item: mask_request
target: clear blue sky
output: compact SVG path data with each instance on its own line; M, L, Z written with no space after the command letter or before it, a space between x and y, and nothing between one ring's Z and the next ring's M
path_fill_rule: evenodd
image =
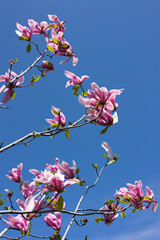
M9 143L35 130L40 131L49 125L44 120L52 117L50 111L52 105L60 108L71 123L83 114L83 108L72 94L71 88L65 89L66 79L64 75L64 70L72 71L79 76L86 74L91 77L85 83L86 89L90 87L90 83L95 81L99 86L105 86L109 89L118 88L125 88L123 94L117 97L119 122L114 126L110 128L107 134L100 136L101 127L90 126L71 131L71 141L59 134L55 139L39 138L27 147L17 146L1 154L1 168L0 172L1 192L6 188L16 190L15 186L5 176L12 167L16 167L20 162L24 162L23 179L31 180L32 175L27 172L31 168L44 169L46 163L53 164L56 156L62 160L70 162L74 159L79 167L82 176L92 183L95 177L91 164L97 162L100 167L104 164L103 151L100 142L105 141L109 143L114 153L117 153L120 157L117 163L108 167L96 188L89 193L82 206L96 208L100 208L106 200L111 199L116 190L128 183L132 183L136 180L142 180L143 184L149 186L154 191L156 200L160 201L160 183L159 138L160 130L159 125L160 113L159 109L160 97L159 91L160 87L160 69L159 65L160 47L160 19L159 14L160 0L113 0L85 1L64 0L14 1L6 0L1 2L0 17L0 27L1 31L0 48L1 55L0 68L0 75L5 73L9 66L8 61L17 57L19 61L16 65L14 71L19 73L26 68L35 57L34 50L28 56L25 49L26 43L18 40L16 33L16 21L27 27L27 19L33 19L39 22L44 20L48 21L47 14L56 14L60 20L66 20L66 30L65 37L72 46L79 59L77 66L73 67L70 61L65 65L59 65L60 58L54 60L55 70L52 74L48 74L46 78L37 83L35 87L17 89L15 100L8 103L11 109L7 110L1 110L0 127L1 136L0 140ZM82 240L88 233L88 239L96 240L100 239L125 240L158 240L160 236L160 220L158 208L156 213L152 213L151 209L133 214L128 213L125 219L119 217L112 226L107 227L102 223L96 224L91 217L86 227L80 228L74 225L71 229L67 239ZM74 185L66 196L67 209L71 209L78 200L83 189ZM51 229L47 228L44 222L39 229L39 223L35 223L33 233L41 235L53 233ZM70 218L64 219L62 231L63 232ZM32 73L25 76L26 82L30 80Z

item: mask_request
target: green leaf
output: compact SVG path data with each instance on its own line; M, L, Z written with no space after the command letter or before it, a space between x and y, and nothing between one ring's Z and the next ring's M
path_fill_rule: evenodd
M64 201L62 196L60 194L60 197L59 197L57 205L58 205L58 211L61 212L62 212L63 208Z
M11 96L12 101L15 97L15 92L12 88L11 95Z
M2 195L2 193L0 193L0 198Z
M107 160L109 159L108 155L107 157L105 153L104 156Z
M35 134L37 135L34 137L38 138L42 135L38 134Z
M57 240L61 240L61 235L59 234L57 235L55 236L57 236Z
M77 91L78 93L78 89L75 89L73 92L74 95L78 96Z
M52 52L55 52L54 48L50 47L52 46L47 46L48 50Z
M59 124L58 123L55 123L50 125L52 128L58 127Z
M105 134L107 132L108 128L108 126L104 128L100 133L101 134Z
M77 175L80 171L80 169L78 167L76 170Z
M3 205L6 200L7 199L1 199L0 202L0 206Z
M31 50L31 44L29 43L26 48L28 54Z
M96 218L95 221L97 223L106 221L102 218Z
M31 230L32 224L33 223L29 222L29 228L27 232L27 236L28 238Z
M82 92L82 96L87 96L87 92Z
M80 186L84 186L83 182L81 181L79 181L78 184Z
M139 210L135 208L130 212L134 213Z
M80 85L74 85L72 88L72 90L74 90L79 89Z
M35 185L36 186L38 186L43 183L40 182L36 182Z
M126 217L126 215L124 211L121 212L121 216L122 218Z
M96 164L92 163L92 167L95 169L97 169L97 162Z
M70 138L70 134L68 130L65 131L65 135L69 140Z
M114 203L116 202L113 200L109 200L105 202L104 205Z
M89 239L88 238L86 234L85 239L85 240Z
M2 207L6 210L9 210L11 208L4 206Z
M28 41L30 39L24 36L21 36L17 39L21 40L25 40Z

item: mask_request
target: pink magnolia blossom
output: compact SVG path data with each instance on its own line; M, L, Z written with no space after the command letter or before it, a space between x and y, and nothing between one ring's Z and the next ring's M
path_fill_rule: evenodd
M14 217L9 214L7 214L7 215L9 222L7 222L8 224L16 228L16 229L21 230L21 228L23 232L26 233L27 233L29 227L28 227L29 225L29 221L28 221L20 215L18 215L15 217Z
M58 31L64 32L65 30L64 26L63 26L65 23L65 21L60 21L56 15L48 15L49 20L52 21L57 22L55 23L57 24L53 23L51 25L55 32L60 32Z
M22 181L22 177L21 174L23 165L21 162L18 166L17 164L17 168L13 168L11 173L11 171L9 171L9 175L7 175L8 179L18 183Z
M43 73L52 72L54 71L54 67L52 63L48 61L43 61L42 60L43 64L41 64L41 66L44 70L43 69Z
M112 160L113 158L112 150L109 144L105 142L102 142L102 146L109 155L111 158Z
M39 192L38 194L34 196L32 195L28 196L25 201L18 199L17 198L17 203L18 203L21 210L24 211L31 211L29 212L33 211L38 210L42 208L46 205L44 201L45 195L42 195L42 193L43 192ZM29 214L25 214L25 217L29 219L31 219L38 213L27 213ZM38 200L36 200L36 199L38 196ZM41 197L39 197L41 195L43 196Z
M112 114L113 111L118 108L118 104L116 102L115 104L115 99L116 95L120 95L122 93L123 89L117 90L112 90L108 92L107 88L103 87L99 88L97 84L93 82L91 85L92 90L88 90L87 94L87 98L83 97L84 96L79 95L79 100L80 104L87 108L88 108L88 115L85 117L89 120L95 120L100 125L106 126L116 124L114 123L118 122L118 118L117 113Z
M60 110L53 106L52 105L51 112L54 116L54 119L46 119L47 122L52 125L53 124L57 124L57 126L59 125L63 127L64 127L66 123L66 119L64 115Z
M69 179L65 181L63 180L65 180L64 175L63 175L60 173L55 173L49 183L50 185L44 187L43 191L49 190L50 191L56 191L61 192L63 191L65 187L72 185L79 182L80 181L74 178L75 179Z
M46 21L42 21L40 24L32 19L29 19L28 21L28 25L29 25L31 29L32 27L32 34L44 34L45 37L47 37L47 33L44 31L48 31L49 30L48 23Z
M133 185L129 183L127 185L128 189L126 188L120 188L120 190L115 192L117 194L125 199L125 196L127 200L129 198L127 198L128 196L131 200L135 208L140 209L144 209L149 208L150 205L153 201L153 211L156 211L158 205L156 201L153 199L154 195L152 189L151 191L149 187L146 187L146 191L147 193L145 197L144 195L142 182L140 181L135 181L135 184ZM148 202L148 205L144 207L143 206L143 202Z
M68 179L71 179L75 177L76 165L76 163L73 159L73 166L71 167L68 163L63 161L61 165L60 162L60 161L57 157L56 160L56 164L58 168L61 172L62 173L66 175L64 176Z
M30 169L29 172L37 176L36 177L34 180L35 182L44 183L44 184L49 183L51 179L53 176L53 175L49 169L47 168L43 171L41 171L41 174L38 170L32 169Z
M29 41L31 40L31 37L33 33L34 25L33 23L30 27L30 29L29 29L25 26L20 25L22 24L17 23L16 25L18 29L18 30L15 31L18 36L23 37L24 37L24 40ZM29 21L28 22L29 24Z
M53 228L54 230L59 231L60 231L61 227L61 220L62 216L61 213L57 212L56 215L51 213L49 213L46 217L45 215L44 220L48 226Z
M99 210L105 210L103 212L105 213L107 210L107 212L109 214L104 214L105 224L108 226L110 226L113 222L118 216L118 213L113 213L113 211L110 207L110 204L106 204L104 209L104 207L103 207ZM116 209L116 210L120 210L121 208L120 204Z
M35 192L39 191L41 187L35 187L35 182L33 182L29 183L28 181L24 181L24 183L22 185L21 190L23 195L25 199L29 196L34 194Z
M46 168L50 170L52 172L57 172L58 170L58 168L56 164L55 165L51 165L47 163L46 166Z
M65 74L67 78L68 78L72 79L67 82L65 87L67 87L71 85L81 85L82 84L84 80L89 78L89 76L85 75L81 76L81 78L75 75L75 74L68 71L64 71Z
M73 55L73 50L71 46L63 37L63 33L64 32L60 31L57 33L54 32L56 31L52 31L52 35L51 39L47 38L46 39L47 43L47 47L51 52L55 52L55 53L60 56L69 57L65 60L60 62L60 64L64 64L70 60L73 56L73 66L77 65L78 59L74 53Z
M1 103L3 104L8 102L11 99L12 95L13 89L17 87L22 83L24 82L24 76L22 76L18 79L14 80L16 81L11 82L13 79L17 77L17 74L16 73L12 71L11 72L7 71L9 72L4 74L6 75L1 75L0 78L0 82L6 81L5 82L9 85L2 91L5 92L6 92L3 98ZM3 89L5 85L2 85L0 89L0 92L2 88Z

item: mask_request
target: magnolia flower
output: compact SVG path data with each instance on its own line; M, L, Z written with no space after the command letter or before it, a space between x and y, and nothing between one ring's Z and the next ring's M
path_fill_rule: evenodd
M59 170L64 174L66 175L64 176L68 179L70 179L75 177L76 165L76 163L73 159L73 166L71 167L68 163L63 161L61 165L60 162L60 161L57 157L56 159L56 164Z
M64 26L63 26L65 23L65 21L61 21L61 23L56 15L48 15L49 20L52 21L56 22L56 24L54 23L51 24L52 27L55 32L60 32L58 31L64 32L65 30Z
M49 30L48 23L46 21L42 21L39 25L38 22L34 21L33 19L29 19L28 21L28 25L29 25L31 29L32 27L32 34L44 34L46 36L48 35L44 32L48 30Z
M32 37L34 27L35 27L33 23L30 27L30 29L29 29L25 26L20 25L22 24L16 23L16 25L18 29L18 30L15 31L17 35L24 38L24 40L29 41L31 40L31 35ZM28 22L29 24L29 19Z
M45 215L44 220L48 226L53 228L54 230L59 231L60 231L61 227L61 220L62 216L61 213L57 212L56 215L51 213L49 213L46 217Z
M49 183L49 182L53 176L53 175L49 169L47 168L43 171L41 171L41 174L38 170L32 169L30 169L29 172L37 176L36 177L34 180L35 182L44 183Z
M42 192L39 192L38 194L34 196L32 195L28 196L25 201L18 199L17 198L17 203L18 203L21 210L24 211L29 211L29 212L41 209L42 208L45 206L45 202L44 201L45 195L42 195L42 194ZM38 213L28 213L30 214L25 214L25 217L29 219L31 219ZM35 199L38 197L38 200ZM40 196L41 194L42 196L41 198Z
M109 155L111 159L113 159L112 150L109 144L105 142L102 142L102 146L108 154Z
M18 183L22 181L22 177L21 174L23 165L21 162L18 166L17 164L17 168L13 168L11 173L11 171L9 171L9 175L7 175L8 179Z
M45 119L46 121L52 125L54 124L55 125L56 123L57 127L59 125L63 127L64 127L66 123L66 119L64 115L60 110L60 109L55 108L57 107L52 106L51 111L51 112L54 116L54 119Z
M10 225L14 227L19 230L23 229L21 230L25 233L27 233L29 224L29 221L28 221L20 215L19 215L15 217L14 217L9 214L7 214L7 216L9 220L8 225Z
M6 81L5 82L8 84L6 88L5 85L2 85L0 89L0 93L2 88L3 90L3 88L5 89L1 92L6 92L3 98L1 103L3 104L8 102L11 98L14 92L14 90L13 89L17 87L22 83L24 82L24 76L22 76L18 79L14 80L16 81L11 82L13 79L17 77L17 74L15 72L8 70L8 73L5 73L5 75L1 75L0 78L0 82Z
M105 214L104 213L105 224L108 226L110 226L113 222L118 216L118 213L113 213L113 211L110 206L112 205L110 204L106 204L104 209L104 207L103 207L99 210L105 210L102 212L106 213L107 210L107 214ZM120 204L116 209L116 210L120 210L121 208Z
M24 183L22 185L21 190L23 195L25 199L29 196L34 194L35 192L39 191L41 187L36 187L35 189L35 182L33 182L29 183L28 181L24 181Z
M153 209L151 209L155 212L157 208L158 205L156 201L153 199L154 195L153 191L148 187L146 187L146 191L147 193L145 197L142 187L143 188L142 182L140 181L135 181L135 184L133 185L129 183L127 185L128 189L126 188L120 188L120 190L115 192L117 194L125 199L125 196L127 201L129 196L132 202L134 207L138 209L144 209L149 208L150 205L153 201ZM148 202L148 205L144 207L143 206L143 202Z
M42 60L43 64L41 64L41 66L44 70L43 69L43 73L52 72L54 71L54 67L52 63L48 61L43 61Z
M72 79L67 82L65 87L67 87L71 85L81 85L82 84L84 80L89 78L89 76L85 75L81 76L81 78L75 75L75 74L68 71L64 71L65 74L67 78L68 78Z

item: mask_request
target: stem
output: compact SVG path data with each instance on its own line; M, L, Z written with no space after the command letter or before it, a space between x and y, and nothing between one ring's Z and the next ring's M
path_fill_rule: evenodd
M0 234L0 238L9 230L10 226L8 224L7 228L4 229Z
M1 87L0 94L5 90L8 85L9 84L13 82L22 76L25 75L28 71L34 67L36 63L40 61L40 59L42 59L45 55L48 50L45 50L45 52L33 62L31 66L30 66L24 71L20 74L5 85L4 86L2 89Z

